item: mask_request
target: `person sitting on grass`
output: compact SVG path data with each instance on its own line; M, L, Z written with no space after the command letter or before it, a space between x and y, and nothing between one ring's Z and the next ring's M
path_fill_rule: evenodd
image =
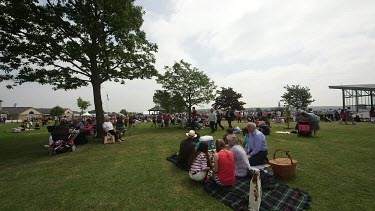
M260 123L260 121L258 117L256 117L254 118L254 122L256 126L257 127L258 127Z
M234 157L235 171L235 175L238 177L244 177L248 175L250 167L249 161L246 153L242 146L235 144L235 140L236 141L234 136L232 136L228 141L228 145L231 152L233 153Z
M262 165L268 162L268 158L267 157L268 153L268 149L266 141L264 134L257 130L256 127L255 123L253 123L249 122L248 124L247 122L247 128L249 132L250 143L246 151L250 153L249 163L252 166Z
M39 122L36 122L34 129L37 130L41 129L40 128L40 126Z
M84 124L84 127L80 129L79 134L75 137L74 142L76 145L80 145L85 144L88 142L88 136L92 134L93 130L93 126L92 121L91 119L87 119Z
M214 171L213 180L220 186L233 186L235 182L235 168L234 157L233 153L225 148L225 143L222 139L218 139L215 143L216 145L216 149L217 153L214 154L214 164L213 173Z
M233 128L228 128L230 129L227 129L225 134L223 136L223 138L222 138L225 144L228 144L228 136L233 135Z
M84 128L85 124L83 121L83 118L82 117L78 117L78 119L72 124L75 124L73 132L75 134L79 134L83 128Z
M244 137L244 138L242 146L246 149L249 144L250 144L249 133L247 128L246 127L242 129L242 130Z
M198 181L202 181L206 176L209 169L210 170L212 165L209 158L208 151L208 144L205 142L201 142L193 156L193 160L191 166L190 164L189 177L193 180Z
M259 126L259 131L260 131L265 135L270 135L270 131L271 133L270 128L266 123L260 123Z
M27 127L27 124L24 120L20 127L21 129L22 127L21 131L25 131Z
M116 141L118 142L122 142L118 137L115 131L114 130L113 124L111 122L109 117L107 117L106 116L105 121L102 126L105 133L105 134L109 135L114 136Z
M197 135L194 139L195 144L195 148L196 150L199 146L199 145L201 142L200 137L201 139L200 133L196 132L196 136Z
M84 134L89 135L93 133L93 123L91 119L87 119L85 123L83 129L82 127L81 132L86 133Z
M197 135L195 131L193 130L191 130L187 133L186 134L187 138L182 141L181 140L179 152L177 155L177 163L184 169L189 169L189 165L191 164L194 152L195 152L195 144Z

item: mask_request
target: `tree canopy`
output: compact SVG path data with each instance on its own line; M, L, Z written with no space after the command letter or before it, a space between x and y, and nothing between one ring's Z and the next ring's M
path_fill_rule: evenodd
M215 98L213 91L217 88L215 84L206 74L190 64L182 60L179 62L175 62L172 67L166 66L165 69L166 71L164 75L159 75L157 82L161 84L163 88L169 92L174 95L178 95L182 97L187 106L189 116L191 116L191 107L194 105L198 105L208 103Z
M283 87L287 90L286 91L281 97L282 97L282 101L287 105L291 106L297 110L302 109L306 109L308 105L315 101L312 97L312 96L310 92L310 88L306 87L303 87L299 85L294 85L290 86L288 85Z
M122 110L118 113L124 114L122 115L127 115L128 113L126 109L120 109Z
M156 91L153 96L153 101L155 104L160 106L164 108L167 113L170 113L171 111L172 104L171 99L171 95L168 91L164 90L156 90Z
M91 105L90 101L87 101L83 100L80 96L77 100L77 105L81 110L81 115L83 114L83 110L84 111Z
M181 113L186 111L187 107L186 103L181 95L177 94L174 94L171 98L171 112Z
M141 29L144 11L141 6L134 5L134 0L87 0L77 1L67 0L47 1L41 4L38 0L19 1L9 0L0 0L0 81L12 79L13 83L7 86L10 87L28 82L35 82L52 85L54 89L74 89L91 84L93 88L94 102L98 125L104 120L100 85L106 81L114 81L124 84L126 79L149 78L158 74L154 67L155 59L154 54L157 50L157 45L148 41L145 33Z
M187 107L185 102L181 95L177 94L173 94L166 90L156 90L153 97L153 102L158 105L159 105L164 108L167 113L180 113L186 111L186 107Z
M217 96L215 99L215 103L211 105L216 109L219 109L228 110L229 106L232 110L244 110L243 104L244 106L245 104L245 102L239 100L241 97L242 99L242 94L240 93L235 92L231 87L227 88L221 87L221 90L217 90L216 92Z
M58 117L63 115L64 113L64 112L63 108L59 106L57 106L53 107L50 111L50 115L53 116Z

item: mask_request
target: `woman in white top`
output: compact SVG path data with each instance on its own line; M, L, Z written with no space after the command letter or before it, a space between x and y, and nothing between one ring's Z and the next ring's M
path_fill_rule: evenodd
M115 136L115 140L119 142L122 142L118 137L115 131L114 130L113 124L111 122L109 117L107 117L106 116L105 121L102 126L104 131L107 135L111 135Z

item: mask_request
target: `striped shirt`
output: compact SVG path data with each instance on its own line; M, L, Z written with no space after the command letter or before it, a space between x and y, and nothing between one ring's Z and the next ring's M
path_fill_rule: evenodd
M201 152L200 152L193 162L190 168L190 173L194 174L203 170L207 168L207 159L205 153Z

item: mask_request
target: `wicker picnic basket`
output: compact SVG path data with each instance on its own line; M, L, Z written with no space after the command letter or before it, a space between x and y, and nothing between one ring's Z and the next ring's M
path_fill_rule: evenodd
M269 164L270 164L273 170L274 175L282 179L287 179L293 177L295 174L297 164L297 160L293 160L288 151L282 149L278 149L274 152L273 159L274 160L269 160ZM289 158L276 158L276 153L279 151L284 151L288 157Z

